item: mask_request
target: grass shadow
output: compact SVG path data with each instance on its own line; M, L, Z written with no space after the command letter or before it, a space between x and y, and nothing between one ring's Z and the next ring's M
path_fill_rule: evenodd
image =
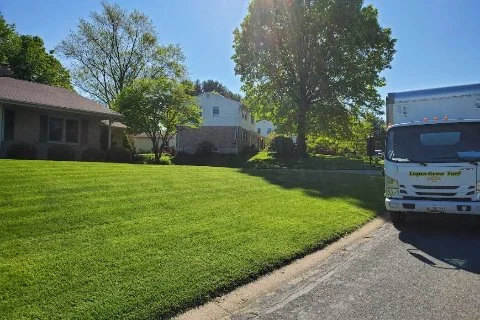
M269 183L279 186L285 189L293 189L302 190L306 195L317 198L326 199L337 199L349 202L366 209L374 211L378 215L382 215L384 211L384 201L383 197L384 185L383 177L376 175L371 175L358 173L333 171L329 172L314 170L300 169L296 170L282 169L273 169L272 170L243 168L241 172L253 176L260 177Z
M281 168L304 169L333 170L354 170L379 169L380 165L370 164L361 159L356 159L339 156L322 155L318 154L303 158L292 155L283 155L281 156L274 153L264 151L259 153L246 162L245 167L249 168L264 169L277 169Z

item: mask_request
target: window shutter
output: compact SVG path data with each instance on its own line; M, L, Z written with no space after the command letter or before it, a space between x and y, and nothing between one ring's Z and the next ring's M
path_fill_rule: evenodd
M48 139L48 115L40 115L40 124L39 141L42 142L46 142Z
M88 120L84 119L82 119L81 122L81 144L83 145L88 144Z

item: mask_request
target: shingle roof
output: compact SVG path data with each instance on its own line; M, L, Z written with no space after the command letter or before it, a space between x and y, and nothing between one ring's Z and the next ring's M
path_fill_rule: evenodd
M74 92L64 88L51 86L7 77L0 77L0 101L23 103L35 106L41 106L59 109L71 110L84 113L90 113L107 116L113 118L121 118L120 114L92 100L84 97Z

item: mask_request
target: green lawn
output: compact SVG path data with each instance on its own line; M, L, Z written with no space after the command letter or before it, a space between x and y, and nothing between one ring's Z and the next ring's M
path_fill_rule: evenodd
M285 170L253 170L204 167L0 160L0 317L6 319L31 318L104 318L159 318L166 317L208 300L304 254L321 247L371 219L382 207L382 178L354 174L322 173Z
M319 155L310 156L305 159L300 159L296 157L288 156L278 157L273 153L262 151L247 161L246 167L266 169L275 168L291 168L314 169L326 170L341 169L357 170L358 169L376 169L364 159L352 159L339 156ZM380 164L376 164L377 169L381 168Z

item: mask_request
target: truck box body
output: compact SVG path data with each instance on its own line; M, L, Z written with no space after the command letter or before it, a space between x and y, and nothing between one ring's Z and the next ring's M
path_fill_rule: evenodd
M435 117L442 119L446 116L450 119L480 119L480 84L458 86L396 93L389 93L386 100L387 112L387 124L393 124L421 121L425 118L431 120Z
M450 213L480 215L480 84L395 93L389 93L387 99L387 122L389 126L387 133L387 143L385 155L385 208L394 214L410 212Z

